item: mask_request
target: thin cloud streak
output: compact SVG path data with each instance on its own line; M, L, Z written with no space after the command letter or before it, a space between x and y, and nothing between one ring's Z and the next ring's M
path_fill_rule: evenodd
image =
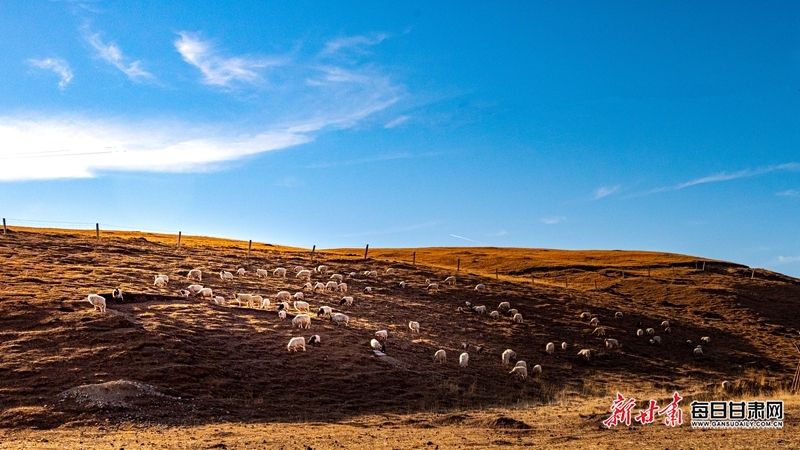
M389 37L386 33L379 33L373 37L363 36L357 36L345 37L334 39L328 42L320 54L320 56L324 56L333 54L345 49L353 49L360 52L364 52L363 48L367 46L373 46L381 43L381 42Z
M566 220L566 217L562 216L550 216L545 218L541 219L541 222L548 225L553 225L558 224Z
M97 52L99 57L105 60L124 73L133 81L138 81L144 79L154 79L155 77L150 73L141 68L141 61L138 60L130 62L128 58L124 56L119 46L114 41L107 44L102 41L99 33L90 34L87 32L85 36L87 41Z
M791 257L778 256L777 259L778 264L788 264L793 263L800 262L800 256L789 256Z
M620 186L618 184L617 186L611 187L606 187L604 186L599 188L595 193L595 199L597 200L606 197L615 193L619 190Z
M65 60L56 58L47 58L42 60L33 59L29 59L28 63L37 68L53 71L61 77L58 87L62 90L69 84L73 77L73 74L68 64Z
M794 197L800 197L800 191L794 190L795 189L792 189L788 190L776 193L775 195L779 196Z
M657 188L652 190L641 193L628 196L628 198L645 196L663 192L678 191L686 188L704 184L721 182L744 178L749 178L780 171L796 171L800 170L800 164L793 162L770 166L754 169L746 169L731 173L724 172L700 178L679 184L674 186Z
M400 116L395 119L385 124L384 127L386 129L391 129L401 125L407 121L408 121L409 117L407 116Z
M174 43L176 49L187 63L199 69L203 75L203 83L210 85L229 87L235 82L257 84L263 80L260 71L262 69L286 64L284 60L276 58L272 59L264 58L232 57L226 58L218 55L212 44L208 41L203 41L198 33L178 32L179 37Z
M486 245L482 243L465 237L453 234L451 234L449 235L455 238L467 241L481 245Z

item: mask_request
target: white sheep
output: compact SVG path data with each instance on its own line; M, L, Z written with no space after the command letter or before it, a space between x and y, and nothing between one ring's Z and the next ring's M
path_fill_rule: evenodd
M267 278L268 276L268 271L264 269L257 269L256 272L257 277L262 278Z
M322 306L318 309L317 316L320 317L329 317L332 313L332 308L328 306Z
M655 335L655 330L652 328L647 328L645 331L647 335L651 336Z
M280 320L286 319L287 315L285 310L281 310L279 311L278 312L278 316Z
M445 278L444 283L446 284L455 285L456 283L456 277L454 276L449 276Z
M275 298L277 302L278 301L290 300L293 298L291 293L287 291L280 291L276 294Z
M553 354L555 350L555 344L552 342L550 342L546 344L546 350L545 348L546 353L551 354Z
M563 351L566 351L568 347L568 343L566 342L562 342L561 347Z
M299 266L299 265L294 267L294 272L297 273L301 272L301 271L305 270L303 266Z
M346 315L341 313L336 313L331 315L330 320L334 322L338 325L344 323L345 325L349 325L349 316Z
M169 283L169 276L165 274L159 274L156 276L165 279L166 282Z
M582 320L586 320L591 318L591 314L588 312L582 312L580 315L580 319Z
M440 363L445 363L446 361L446 352L444 349L440 349L435 352L435 353L433 357L434 362Z
M337 285L337 290L341 293L346 293L348 289L348 287L346 283L342 282Z
M385 352L385 345L376 339L371 339L370 344L371 348L374 350L380 351L381 352Z
M201 285L194 284L187 287L187 288L194 296L198 292L203 289L203 286Z
M409 324L409 329L410 329L412 333L419 333L420 324L418 322L414 321L410 321Z
M252 303L252 295L250 294L238 293L234 295L238 305L239 306L243 305L241 304L243 303L247 305L251 305Z
M273 270L273 276L280 276L284 278L286 278L286 274L287 272L285 268L280 267Z
M670 324L668 320L665 320L660 323L661 327L670 327Z
M400 281L399 283L399 287L401 288L405 288L406 286L406 282L404 281Z
M610 349L619 348L619 343L617 339L613 339L607 338L606 340L605 338L605 343L606 347Z
M616 312L614 317L616 318L614 319L619 319L623 318L623 313L618 311L619 312Z
M495 311L491 311L489 315L491 319L499 319L500 315L500 314L498 311L494 310Z
M731 382L730 382L726 380L721 383L721 389L726 392L729 391L730 391L732 385Z
M534 365L531 371L536 376L540 376L542 372L542 368L541 365L537 365L539 364L535 365Z
M486 288L487 287L483 284L479 284L475 286L474 290L477 291L484 291Z
M364 293L366 293L371 294L372 292L372 287L368 286L364 288Z
M666 327L664 330L664 331L666 334L670 334L671 333L671 329L670 327Z
M309 303L302 301L294 301L293 304L294 309L300 311L304 311L309 312Z
M596 327L592 332L593 336L595 334L599 336L605 336L605 328L603 327Z
M238 268L236 272L237 276L244 276L246 273L246 269L244 268Z
M93 305L95 311L98 311L102 313L106 312L106 302L105 298L99 295L95 294L90 294L87 298L88 302Z
M196 295L202 298L212 298L214 297L212 288L204 288L199 291Z
M215 304L221 305L225 305L226 303L226 301L224 297L222 296L215 296L214 299L213 298Z
M122 302L123 300L123 293L120 288L115 288L112 292L112 297L115 301Z
M513 317L513 321L516 323L523 323L523 318L522 314L518 313L515 313Z
M306 351L305 342L305 337L294 337L290 339L290 340L287 346L288 351L292 351L297 352L298 348L302 348L303 351Z
M309 291L313 291L314 287L314 285L310 282L306 282L303 286L303 288L301 288L305 291L307 290Z
M707 336L701 337L701 341L708 344L709 343L711 342L711 338Z
M329 268L327 265L320 265L315 268L316 273L322 273L320 274L326 275Z
M519 360L515 363L515 367L519 366L527 368L527 364L526 361L520 360Z
M591 319L589 323L590 326L595 326L595 327L599 325L599 318L595 317Z
M473 308L473 311L478 314L485 314L487 309L486 310L486 306L482 306L477 306Z
M512 368L512 369L509 373L509 375L518 377L523 380L527 378L527 368L522 366L516 366Z
M220 271L220 278L223 280L232 280L234 277L233 273L226 271L222 270L224 271Z
M284 302L277 303L278 310L288 310L289 306L289 303L284 301Z
M164 278L163 277L159 275L160 276L155 277L154 285L158 287L166 287L168 283L168 279Z
M386 330L380 330L375 332L375 335L377 339L384 341L388 339L388 331Z
M269 307L271 303L269 298L263 298L263 299L260 306L261 309L265 309L268 305Z
M497 309L499 310L503 310L503 309L507 310L511 309L510 303L508 301L504 301L499 304Z
M293 297L294 297L295 300L304 300L304 293L302 292L296 292Z
M387 268L386 270L386 274L388 275L392 275L395 274L395 269L393 268Z
M296 274L296 278L304 278L308 280L311 280L311 271L309 270L305 270L305 269L300 271Z
M376 270L372 270L367 273L368 278L369 277L373 277L373 278L378 276L378 272Z
M298 314L292 319L292 323L293 327L297 327L302 329L304 328L306 329L310 328L311 323L311 319L309 315L305 314Z
M345 296L347 297L343 297L339 304L340 306L344 305L348 306L352 306L354 300L352 296Z
M439 287L440 286L436 283L429 283L427 287L427 291L433 291L437 293L438 293Z
M659 336L655 336L651 339L655 342L653 343L660 345L661 343L661 337Z
M326 290L325 289L325 284L324 284L320 282L316 282L313 288L313 292L322 291Z
M699 344L693 351L693 355L696 356L701 356L703 355L703 351L701 346Z
M592 350L588 349L583 349L578 352L578 356L581 356L584 357L588 362L590 358L592 353Z
M260 295L251 295L251 300L248 306L254 308L259 308L263 309L265 305L264 304L264 298Z
M339 274L332 274L330 278L328 279L333 280L334 280L338 282L342 282L343 280L343 275Z
M191 292L185 289L183 289L179 291L179 295L184 298L188 298L191 294Z
M321 339L319 335L312 335L308 343L311 345L317 345L321 344Z
M517 309L511 309L507 311L506 310L505 315L512 317L519 312L518 311Z
M460 354L459 359L459 366L463 368L463 367L467 367L469 361L469 357L468 353L465 352Z
M638 329L636 333L638 337L644 336L645 333L644 330L640 329Z
M501 357L503 365L506 366L510 364L511 359L516 358L516 352L510 349L506 349L502 354Z
M198 269L192 269L188 272L187 277L189 279L193 279L198 281L202 281L202 271Z
M328 281L325 286L325 290L336 291L338 288L338 283L335 281Z

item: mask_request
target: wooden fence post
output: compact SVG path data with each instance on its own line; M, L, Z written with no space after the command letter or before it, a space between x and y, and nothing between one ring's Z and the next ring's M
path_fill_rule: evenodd
M249 257L251 252L252 244L252 240L249 240L247 255L248 259Z
M99 223L96 223L96 237L99 241L100 237Z
M180 248L181 242L181 236L182 234L180 230L179 232L177 242L177 247Z
M415 267L416 263L416 252L413 252L412 259L412 263Z
M565 278L565 288L568 288L568 275L566 275Z
M499 273L497 267L496 270L496 279L499 279Z
M535 284L535 277L532 273L531 275L531 280L532 284Z
M702 267L702 271L705 271L705 261L703 261Z
M458 258L457 261L457 273L460 272L460 258Z
M6 232L6 220L7 219L3 218L3 233L5 236Z
M368 255L369 244L367 244L365 248L365 252L364 257L365 261L367 259Z
M754 270L756 269L752 269L751 274L751 280L754 279Z
M622 279L625 279L625 273L623 269L622 274Z
M311 253L311 259L310 257L312 264L314 259L315 247L317 246L313 245Z

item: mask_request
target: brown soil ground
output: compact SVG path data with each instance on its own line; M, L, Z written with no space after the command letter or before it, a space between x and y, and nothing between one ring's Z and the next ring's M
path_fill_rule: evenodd
M181 248L176 248L174 236L113 232L94 240L94 232L14 229L0 241L0 446L14 448L113 447L252 448L485 448L540 444L555 447L615 448L632 444L704 448L800 447L797 429L800 405L787 390L800 356L792 345L800 336L800 280L723 261L652 252L463 248L399 250L370 249L367 261L362 249L318 251L313 265L325 263L344 276L355 305L339 308L340 294L305 293L313 311L326 304L351 316L350 326L337 326L312 314L311 330L294 330L289 319L280 321L274 304L262 310L181 298L176 292L192 283L184 277L190 268L203 269L203 284L229 299L238 291L273 297L279 290L300 291L302 284L291 271L295 265L312 266L308 250L255 243L248 257L247 242L183 236ZM653 425L607 429L601 425L615 392L665 403L675 389L681 393L686 416L692 399L781 398L788 402L784 430L704 431ZM515 349L519 359L543 366L543 376L522 381L510 378L499 357L505 348ZM456 310L468 301L494 310L501 301L509 301L526 319L522 324ZM608 337L618 339L622 348L610 350L579 315L585 310L598 317ZM321 335L322 343L295 354L285 350L291 336ZM385 357L375 357L368 344L378 329L390 330ZM712 337L703 357L694 357L684 342L704 336ZM85 298L92 292L109 298L107 313L95 312ZM639 327L658 329L663 345L652 345L635 333ZM289 268L288 278L257 278L256 268ZM217 272L245 267L247 275L223 283ZM543 349L548 342L568 342L569 349L548 356ZM457 365L462 342L469 344L470 364L464 369ZM168 288L154 288L153 277L161 272L171 276ZM449 353L446 365L434 364L432 354L441 347ZM122 304L110 299L115 286L127 292ZM411 319L421 323L421 333L412 335L406 326ZM439 293L426 292L426 278L441 284ZM576 355L583 347L596 352L588 362ZM733 382L732 392L719 392L722 379ZM457 285L443 285L444 277L457 274ZM379 271L377 279L362 275L367 268ZM472 289L480 282L488 287L483 293ZM669 335L658 324L670 320Z

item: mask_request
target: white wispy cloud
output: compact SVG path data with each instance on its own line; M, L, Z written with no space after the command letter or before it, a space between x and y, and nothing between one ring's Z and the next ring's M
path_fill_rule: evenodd
M450 234L450 236L455 238L471 242L481 245L485 245L483 243L461 236L453 234Z
M193 172L211 170L219 164L263 152L285 148L310 142L312 137L279 129L267 131L248 137L234 137L212 134L205 136L190 127L175 126L159 127L152 124L110 124L99 121L75 120L22 120L0 117L0 158L0 181L93 177L103 171Z
M365 36L361 35L357 36L343 37L338 38L328 41L320 56L330 55L346 49L360 52L364 52L365 47L373 46L379 44L390 36L384 33L378 33L372 36Z
M203 40L198 33L183 32L178 33L180 37L174 43L176 49L186 62L198 68L203 73L203 83L216 86L229 87L236 82L254 84L263 81L261 70L266 68L286 64L282 58L247 57L243 56L227 57L221 57L211 41Z
M780 196L795 197L800 197L800 191L792 189L789 189L789 190L778 192L774 195Z
M48 58L44 59L29 59L28 63L37 68L53 71L62 78L58 84L59 88L63 90L70 82L73 78L73 74L66 60L55 58Z
M542 217L541 222L548 225L553 225L558 224L566 220L566 217L562 216L549 216L544 218L543 219Z
M385 124L383 128L390 129L391 129L403 124L407 121L408 121L409 117L407 116L400 116Z
M776 261L780 264L786 264L800 262L800 256L791 256L787 257L783 256L778 256Z
M699 178L672 186L662 187L641 193L632 195L629 197L636 197L671 191L676 191L695 186L704 184L721 182L745 178L750 178L780 171L796 171L800 170L800 164L793 162L753 169L746 169L731 173L723 172Z
M596 190L595 195L595 199L601 199L615 193L619 190L620 186L618 184L617 186L609 187L603 186Z
M108 43L104 43L99 33L89 33L88 28L84 28L85 37L87 41L97 52L98 56L106 61L127 75L131 80L135 81L146 80L155 78L152 74L142 69L140 60L132 61L126 57L118 45L112 41Z

